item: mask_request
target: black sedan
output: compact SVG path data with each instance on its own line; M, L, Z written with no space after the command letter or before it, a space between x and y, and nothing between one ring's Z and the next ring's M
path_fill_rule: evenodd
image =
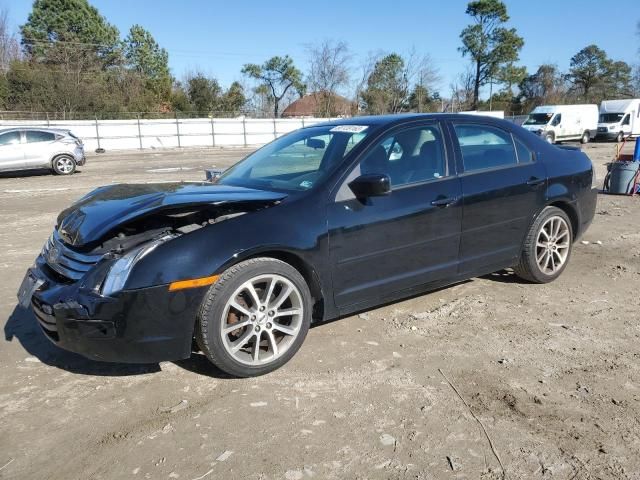
M559 277L569 261L572 245L593 220L597 197L594 170L588 157L577 148L552 146L512 123L486 117L447 114L364 117L328 122L292 132L256 151L211 183L142 184L104 186L88 194L60 214L54 231L18 291L22 306L31 306L44 332L56 345L94 359L121 362L153 362L189 358L195 339L201 351L220 369L237 376L255 376L274 370L288 361L301 346L310 325L509 267L525 281L544 283Z

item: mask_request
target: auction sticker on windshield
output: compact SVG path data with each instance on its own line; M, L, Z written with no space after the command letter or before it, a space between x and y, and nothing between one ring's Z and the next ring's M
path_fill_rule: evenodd
M361 133L366 130L369 126L349 125L341 125L339 126L334 127L329 131L333 133L339 132L350 133Z

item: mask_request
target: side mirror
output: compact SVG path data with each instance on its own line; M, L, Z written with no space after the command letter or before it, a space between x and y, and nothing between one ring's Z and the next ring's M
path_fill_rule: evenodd
M221 176L223 172L222 170L214 169L205 169L206 181L214 183L218 182L217 181Z
M326 143L324 140L315 138L308 138L306 142L306 146L310 148L317 149L323 149L326 147Z
M388 195L391 191L390 179L388 175L382 174L366 174L358 177L348 184L349 187L357 198L364 198Z

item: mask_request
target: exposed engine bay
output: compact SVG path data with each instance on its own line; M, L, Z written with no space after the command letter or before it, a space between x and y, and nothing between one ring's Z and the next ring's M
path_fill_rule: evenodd
M185 210L181 209L173 211L162 211L136 219L129 223L120 226L109 234L102 242L91 249L90 254L120 254L148 241L168 235L184 235L209 225L221 222L225 220L246 214L253 209L257 209L257 205L243 205L234 204L223 206L200 206Z

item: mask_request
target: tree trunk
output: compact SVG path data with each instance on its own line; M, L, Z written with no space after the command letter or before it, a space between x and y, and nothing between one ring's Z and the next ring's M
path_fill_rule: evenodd
M477 61L476 64L476 72L474 84L474 94L473 101L472 110L477 110L478 106L479 99L480 81L480 74L481 66L479 61Z
M279 100L275 99L274 100L274 118L278 118L279 110Z

